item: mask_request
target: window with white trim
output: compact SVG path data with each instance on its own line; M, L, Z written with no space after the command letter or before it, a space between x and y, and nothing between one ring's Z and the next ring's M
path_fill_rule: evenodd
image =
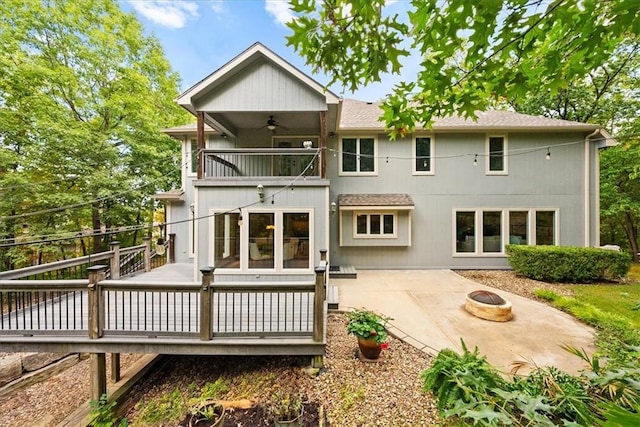
M413 175L432 175L434 172L433 164L434 152L434 141L432 136L418 136L414 138L413 145L413 156L414 160L413 165Z
M212 211L211 226L214 230L210 246L212 265L219 269L254 270L269 272L300 270L309 270L312 266L313 252L312 211L297 210L242 210L242 212Z
M397 237L397 216L396 212L354 212L354 228L354 238L393 238Z
M486 141L486 150L485 154L486 160L486 173L496 175L506 175L508 171L508 159L507 155L508 149L508 143L506 135L488 135Z
M347 137L341 139L341 174L375 174L377 161L376 156L377 148L376 139L372 137Z
M187 154L188 174L197 174L198 155L197 157L198 152L197 139L190 139L187 145L188 150Z
M463 209L454 211L454 253L462 255L504 254L504 248L506 244L539 245L556 245L558 232L557 223L558 209L486 209Z
M535 245L555 245L555 211L535 211Z

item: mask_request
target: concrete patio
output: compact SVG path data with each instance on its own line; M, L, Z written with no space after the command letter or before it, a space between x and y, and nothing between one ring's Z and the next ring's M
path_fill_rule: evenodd
M571 316L545 304L479 284L448 270L358 270L358 279L332 279L331 283L338 286L341 310L365 307L393 317L391 332L398 337L426 352L434 354L445 348L461 351L461 337L471 351L476 345L493 365L503 372L509 373L513 361L528 361L540 366L552 365L567 372L575 373L584 368L583 361L562 349L560 345L568 345L584 349L589 355L595 351L593 329L577 321ZM465 295L470 292L483 289L492 291L512 302L514 318L508 322L493 322L475 317L464 310Z

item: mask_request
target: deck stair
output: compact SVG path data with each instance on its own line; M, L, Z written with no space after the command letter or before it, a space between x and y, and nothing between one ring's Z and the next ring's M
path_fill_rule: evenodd
M330 265L330 269L329 276L331 278L338 278L343 279L341 278L356 279L357 277L357 272L355 266L344 266Z

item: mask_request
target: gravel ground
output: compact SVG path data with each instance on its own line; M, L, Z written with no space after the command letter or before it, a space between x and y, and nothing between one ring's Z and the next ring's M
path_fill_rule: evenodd
M272 357L267 358L245 357L232 358L216 357L171 357L163 367L138 388L130 400L138 402L160 401L162 396L167 396L174 390L192 390L191 397L196 396L205 383L221 378L229 385L229 391L220 397L225 400L255 399L258 404L265 404L276 390L298 390L306 396L307 400L322 405L330 426L423 426L436 425L440 419L436 416L435 402L432 397L421 391L420 372L429 366L432 358L409 345L390 337L390 348L384 351L379 362L362 362L357 357L357 340L346 333L346 321L343 315L331 314L328 318L328 342L325 367L317 377L313 378L307 374L304 365L308 363L308 359ZM132 425L144 425L141 416L143 406L129 410L127 417Z
M0 426L8 426L17 427L24 426L35 427L56 426L90 398L89 383L89 360L85 359L70 368L39 383L19 390L0 401ZM124 370L141 357L141 355L129 354L121 354L121 369ZM110 370L109 355L107 355L107 374L110 378Z
M434 399L421 391L419 373L430 365L429 356L398 340L390 338L390 348L384 351L380 362L374 363L361 362L356 357L357 344L355 338L346 334L345 320L342 315L330 315L328 319L326 368L321 375L312 379L304 371L299 360L287 358L226 358L176 357L170 359L161 374L157 373L138 389L132 400L148 401L175 389L186 389L192 383L203 383L228 374L230 389L228 399L254 398L264 402L278 387L292 387L302 390L310 400L321 404L331 426L429 426L441 422L436 413ZM86 360L62 373L14 393L0 402L0 426L55 426L89 398L88 360ZM515 276L511 271L467 271L456 272L480 283L536 300L533 290L538 288L551 289L558 293L569 295L569 291L561 285L544 283ZM122 364L124 370L140 356L122 354ZM132 408L126 416L135 423L138 411ZM233 396L234 389L243 391L241 396Z
M511 270L456 270L455 272L464 277L482 284L538 301L543 302L547 302L535 296L534 291L537 289L551 290L560 295L571 296L572 292L567 287L560 284L547 283L517 276Z

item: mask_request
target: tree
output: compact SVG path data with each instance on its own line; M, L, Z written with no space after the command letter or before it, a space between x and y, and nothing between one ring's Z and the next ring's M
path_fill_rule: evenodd
M621 44L608 62L589 72L587 77L568 82L567 88L553 93L549 90L539 92L524 99L508 100L509 105L519 112L604 125L616 135L618 146L605 149L601 155L601 236L604 243L613 243L627 247L638 262L638 237L640 222L640 120L637 116L640 111L640 42L631 40Z
M178 93L178 75L171 70L157 39L144 35L140 24L132 14L125 14L113 0L48 0L25 2L18 0L0 1L0 125L0 228L3 239L14 239L17 230L28 229L30 235L53 235L83 229L96 230L140 223L151 218L153 204L148 195L178 182L180 169L175 163L179 149L178 144L160 133L161 128L187 122L186 114L173 102ZM99 235L94 241L94 252L103 249L105 243Z
M554 94L567 87L567 83L581 78L608 60L623 39L640 36L640 3L636 0L584 0L496 0L473 2L466 0L412 0L407 16L386 16L385 0L290 0L291 6L297 17L288 24L293 32L287 40L315 71L329 74L332 78L331 84L339 82L351 90L381 79L384 72L402 73L402 59L413 53L422 57L416 80L399 83L383 104L383 117L392 138L406 134L419 122L429 124L434 116L446 116L454 113L469 117L500 99L521 99L542 90Z

